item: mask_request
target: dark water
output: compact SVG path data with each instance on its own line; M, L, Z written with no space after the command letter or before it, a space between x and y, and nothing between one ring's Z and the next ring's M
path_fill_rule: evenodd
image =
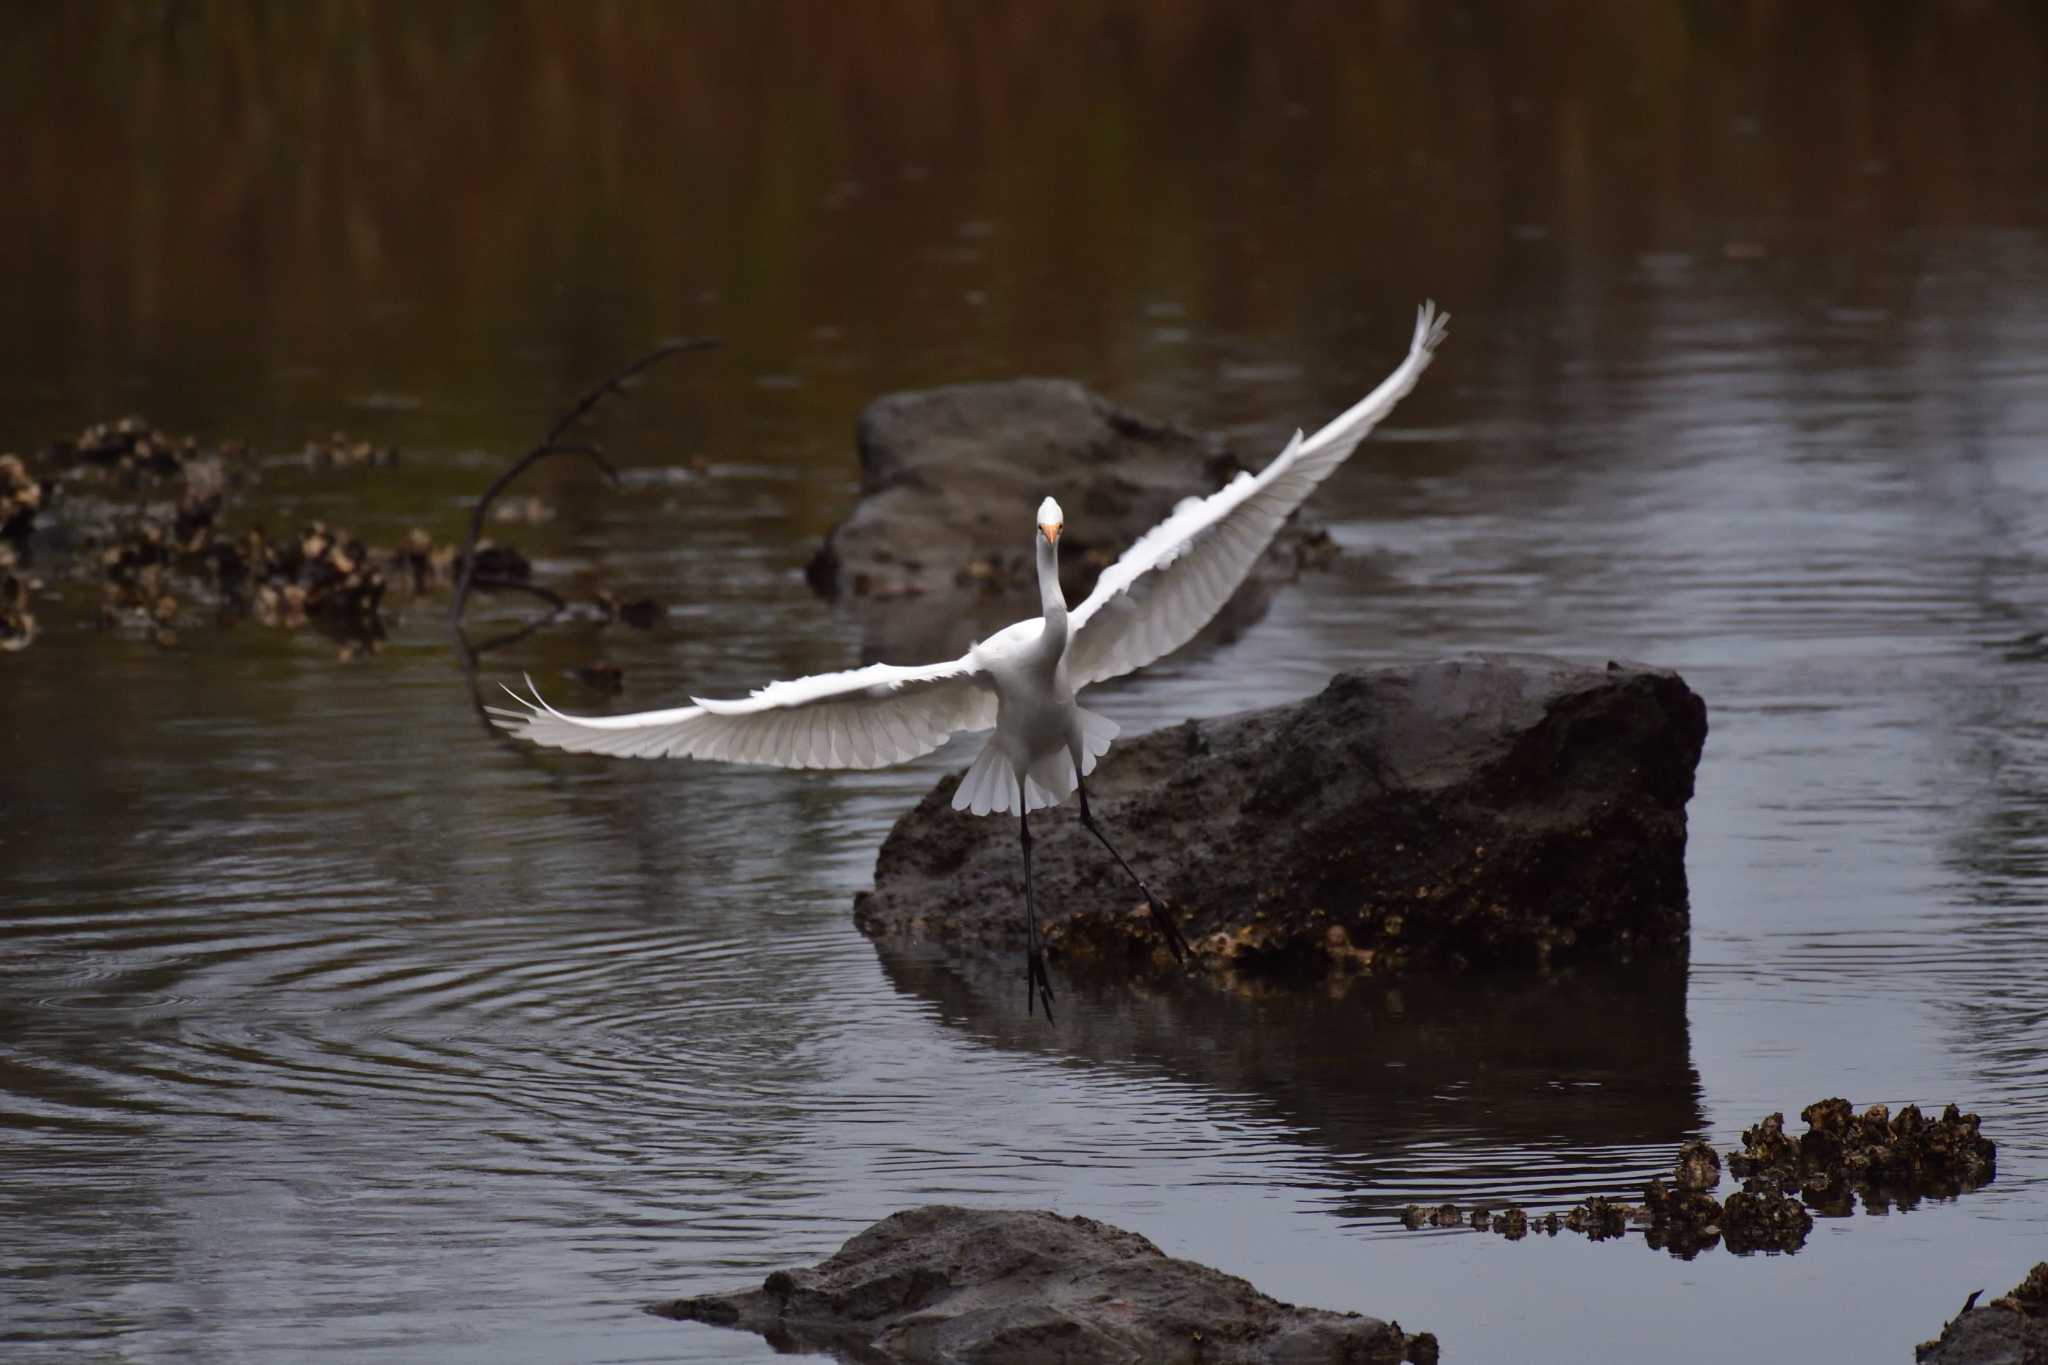
M1245 1001L1072 983L1058 1029L1024 1018L1016 982L868 944L847 915L885 829L962 751L901 771L841 776L536 758L485 737L432 600L398 613L384 651L343 666L319 637L188 622L173 650L94 628L92 586L58 580L38 603L44 637L0 664L0 1332L9 1359L765 1360L752 1340L643 1317L638 1306L816 1257L883 1212L933 1198L1090 1213L1296 1299L1437 1330L1452 1358L1901 1358L1975 1290L2016 1283L2048 1232L2048 118L2048 36L2026 6L1391 6L1255 11L1180 4L1118 7L443 7L427 18L344 6L32 10L0 17L0 103L9 127L0 443L25 450L119 412L281 453L337 426L405 449L399 472L272 478L228 515L458 534L469 496L582 385L668 332L718 332L726 349L676 361L602 421L626 494L567 466L531 476L559 517L510 531L550 582L664 600L652 633L568 621L487 659L486 682L529 671L570 704L608 704L561 674L600 655L625 666L629 707L851 662L858 631L804 589L798 567L853 492L852 417L877 392L964 378L1057 372L1259 450L1344 406L1395 362L1421 295L1457 314L1425 385L1314 503L1346 552L1238 643L1103 689L1094 704L1132 730L1306 695L1341 667L1488 648L1677 666L1712 708L1688 855L1696 933L1688 972L1530 984L1418 981ZM2001 1152L1991 1187L1887 1217L1823 1220L1797 1256L1675 1260L1640 1246L1403 1232L1405 1203L1627 1195L1690 1135L1726 1146L1757 1116L1829 1095L1977 1108ZM530 603L486 600L478 628L527 620Z

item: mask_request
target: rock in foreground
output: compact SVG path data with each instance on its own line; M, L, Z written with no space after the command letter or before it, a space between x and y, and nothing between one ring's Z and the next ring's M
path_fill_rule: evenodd
M1916 1365L2027 1365L2048 1359L2048 1262L2038 1263L2019 1286L1984 1307L1975 1306L1977 1295L1972 1293L1963 1311L1945 1325L1939 1339L1920 1344L1915 1350Z
M1296 705L1171 728L1116 745L1089 780L1091 805L1122 853L1181 912L1183 929L1206 965L1244 972L1531 966L1684 948L1689 922L1684 860L1686 807L1707 730L1705 704L1674 673L1634 666L1591 667L1538 656L1488 656L1341 674L1319 695ZM955 951L1012 954L1023 944L1022 881L1015 820L966 816L949 809L957 778L947 777L893 829L878 856L875 887L856 898L856 922L871 936L935 939ZM1070 960L1155 961L1156 942L1135 892L1066 808L1034 817L1036 883L1049 951Z
M897 393L876 400L861 415L856 438L862 476L860 503L831 532L805 571L819 593L848 601L862 623L866 656L899 660L953 658L992 630L1039 612L1029 517L1044 496L1057 493L1069 519L1062 541L1061 579L1069 602L1081 602L1103 568L1185 497L1211 494L1245 468L1217 437L1199 435L1125 411L1071 380L1028 379ZM1263 614L1274 590L1310 562L1334 552L1325 533L1304 527L1293 518L1201 638L1229 639ZM1259 468L1279 447L1249 461Z
M1196 1361L1211 1365L1241 1362L1434 1362L1436 1339L1361 1315L1297 1308L1272 1300L1241 1279L1164 1254L1142 1237L1098 1222L1037 1211L974 1210L934 1205L898 1212L852 1238L834 1256L814 1267L771 1273L760 1289L682 1299L654 1306L661 1315L760 1332L779 1348L826 1350L861 1361L989 1363L1057 1360L1070 1365Z

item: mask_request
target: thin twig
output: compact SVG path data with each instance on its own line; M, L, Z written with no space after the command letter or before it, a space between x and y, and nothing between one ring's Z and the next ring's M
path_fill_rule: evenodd
M709 349L719 345L717 338L673 338L586 391L550 428L542 441L505 469L489 485L475 505L460 560L461 565L451 610L451 626L458 629L473 582L474 557L490 504L524 469L551 455L578 454L591 458L615 485L617 474L596 445L565 443L562 439L569 429L610 394L623 392L626 382L664 359L681 352Z
M521 626L473 644L469 642L466 632L458 632L459 643L469 664L473 665L482 655L519 642L551 624L554 617L535 617Z

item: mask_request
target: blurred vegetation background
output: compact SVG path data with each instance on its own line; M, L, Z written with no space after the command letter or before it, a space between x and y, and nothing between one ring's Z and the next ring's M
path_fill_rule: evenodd
M1589 270L1646 252L1797 261L1854 292L1859 273L1911 275L1873 261L1924 228L2035 228L2048 204L2048 6L1979 0L1932 4L1615 0L1574 3L945 3L446 3L424 6L323 2L12 5L0 16L0 105L8 129L0 220L9 318L0 340L14 446L141 405L163 424L297 444L308 426L382 413L383 434L429 444L518 446L565 393L671 331L719 332L728 358L693 369L665 416L736 383L773 396L748 420L749 444L822 459L868 396L895 387L1029 371L1069 372L1119 397L1230 360L1231 338L1297 338L1305 351L1393 338L1414 298L1431 292L1468 317L1494 299L1553 290L1562 305ZM1330 389L1355 382L1355 349Z

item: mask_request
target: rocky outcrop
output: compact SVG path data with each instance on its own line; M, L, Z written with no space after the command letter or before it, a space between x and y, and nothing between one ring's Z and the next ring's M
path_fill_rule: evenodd
M779 1349L826 1350L850 1359L898 1363L957 1362L967 1365L1053 1360L1072 1365L1198 1361L1211 1365L1263 1362L1434 1362L1436 1339L1356 1314L1297 1308L1277 1302L1242 1280L1163 1253L1143 1237L1093 1220L1041 1212L927 1206L896 1213L858 1234L819 1266L771 1273L759 1289L673 1300L652 1309L666 1316L759 1332Z
M1103 568L1185 497L1211 494L1244 468L1218 438L1190 433L1125 411L1071 380L1029 379L898 393L873 402L858 421L861 498L807 565L806 577L820 594L845 600L862 622L866 656L900 661L955 657L990 631L1039 612L1029 518L1048 493L1060 498L1068 521L1062 539L1061 582L1071 603L1082 600ZM1263 614L1275 588L1334 551L1325 533L1290 520L1256 569L1199 639L1230 639ZM1250 462L1259 468L1273 452L1262 452Z
M1978 1294L1972 1293L1959 1315L1945 1325L1939 1339L1920 1344L1915 1350L1916 1365L2026 1365L2048 1359L2048 1262L2037 1263L2019 1286L1984 1307L1975 1306Z
M1684 951L1689 923L1684 861L1686 808L1706 732L1705 704L1672 672L1634 666L1591 667L1538 656L1488 656L1342 674L1319 695L1292 706L1175 727L1117 745L1088 781L1094 814L1152 887L1173 901L1203 965L1242 974L1536 966ZM878 855L874 888L856 898L856 922L873 937L937 940L956 952L1009 955L1023 946L1022 881L1014 820L962 816L948 806L957 780L949 776L895 826ZM1035 817L1035 871L1047 949L1056 958L1128 965L1165 961L1134 890L1065 808Z

